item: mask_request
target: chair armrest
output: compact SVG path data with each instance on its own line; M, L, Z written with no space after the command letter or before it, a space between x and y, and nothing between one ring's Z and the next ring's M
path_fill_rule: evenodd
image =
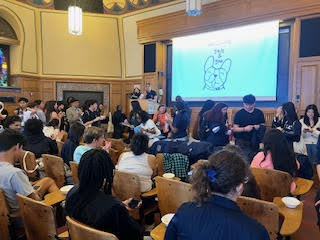
M294 178L294 180L296 185L296 189L292 192L292 194L298 196L296 195L301 195L305 194L310 191L311 188L313 184L313 181L311 180L306 179L298 177Z
M69 239L69 232L67 231L63 232L62 233L58 235L58 239Z
M281 197L275 197L273 201L278 207L279 213L280 214L284 217L284 221L283 222L280 230L280 234L283 236L289 236L295 233L299 228L301 224L302 220L303 203L301 201L301 204L294 209L287 208L284 204L281 199Z
M148 192L144 192L146 193L141 194L141 197L147 198L156 196L157 194L157 189L155 188L151 190Z

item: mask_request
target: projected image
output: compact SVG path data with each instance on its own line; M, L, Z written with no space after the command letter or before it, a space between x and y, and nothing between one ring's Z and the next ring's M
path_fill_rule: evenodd
M172 76L172 100L175 96L180 95L187 101L203 101L210 99L221 101L241 101L242 96L251 93L257 97L257 100L270 101L276 100L279 26L279 21L268 22L227 29L195 35L173 39Z

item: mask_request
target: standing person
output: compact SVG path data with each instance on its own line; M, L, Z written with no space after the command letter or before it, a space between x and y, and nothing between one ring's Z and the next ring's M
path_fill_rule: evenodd
M265 129L265 120L263 112L255 107L256 100L254 95L250 94L243 97L243 105L244 107L235 114L233 128L235 139L235 143L240 146L243 151L248 155L250 161L259 148L259 144L262 140L264 135ZM256 136L259 135L259 137Z
M168 122L170 126L173 139L174 139L178 141L188 141L188 136L187 129L190 122L189 116L188 115L185 109L185 105L181 102L176 102L176 104L175 105L177 110L173 121L172 118L168 119Z
M167 121L170 117L170 116L167 112L166 106L165 105L161 105L158 107L158 111L153 115L153 121L160 130L162 134L162 135L167 136L169 131L169 125Z
M48 101L45 103L44 112L46 116L46 121L49 122L53 119L59 119L60 121L61 117L60 114L59 116L56 110L56 105L57 105L56 101Z
M72 188L68 193L66 200L66 214L82 223L97 229L115 234L119 240L137 240L141 239L140 228L139 224L129 215L128 209L130 210L128 204L131 199L122 202L117 198L112 195L112 188L114 172L114 166L109 155L105 151L93 149L83 155L80 162L78 172L80 183Z
M319 130L320 128L319 113L316 105L312 104L307 106L304 116L300 121L302 128L301 140L306 146L309 162L310 160L310 162L312 166L314 162L317 162L316 158L317 154L317 143L319 136L320 132Z
M244 185L248 180L248 166L243 158L239 154L232 152L223 150L210 156L208 162L197 165L192 175L191 179L192 187L195 193L195 201L183 203L178 210L168 225L165 235L165 240L187 239L190 240L207 239L222 240L236 240L240 239L251 240L269 240L269 235L265 228L254 219L250 217L242 211L236 203L237 199L243 193Z
M114 113L112 117L112 122L114 126L114 129L113 138L119 139L123 137L122 136L124 132L124 126L121 124L126 120L126 116L123 112L122 114L122 107L121 105L117 105L116 107L116 111Z
M191 119L191 111L189 105L183 100L181 96L177 95L179 96L176 96L176 102L180 102L184 104L184 106L185 110L188 115L189 119Z
M29 104L27 110L23 112L23 117L22 126L25 126L25 123L30 119L40 119L38 115L37 114L38 110L38 106L37 103L33 102Z
M227 120L227 111L228 107L226 104L222 103L218 103L215 107L205 113L204 114L204 119L206 119L202 121L203 125L199 127L201 132L203 133L200 139L202 141L204 141L209 142L213 144L213 146L224 146L228 144L229 142L229 136L232 132L228 131Z
M130 96L131 99L139 99L141 95L141 92L139 88L135 87L133 91Z
M100 125L100 120L106 119L105 118L104 116L100 116L97 110L98 106L98 104L96 100L88 100L87 103L88 109L85 110L82 116L82 122L83 122L85 126L92 126L99 127Z
M35 100L34 102L37 106L37 113L36 113L39 118L43 123L44 124L46 124L46 116L43 110L44 110L45 105L42 100Z
M195 126L193 130L193 138L197 139L198 141L200 138L200 127L202 124L203 118L203 114L213 108L215 104L215 101L209 100L207 100L204 104L198 115Z
M22 97L20 98L19 98L18 102L19 106L14 112L14 114L19 116L21 119L22 121L23 116L23 112L27 110L27 108L29 100L26 98Z
M75 98L72 98L70 101L71 106L67 109L66 114L67 119L70 125L70 126L76 122L78 122L82 123L81 117L83 114L82 110L79 107L79 100Z
M133 128L138 126L140 123L138 121L138 116L142 111L142 109L139 102L137 101L131 101L131 110L129 115L129 119L127 119L123 122L132 126L130 127L129 132L129 139L131 139L134 134L134 132Z
M272 128L276 128L282 131L285 135L291 148L293 149L293 142L298 142L300 141L301 133L301 124L298 118L295 108L294 104L291 102L286 102L288 103L284 103L281 107L277 108L276 116L274 118L272 124ZM282 113L283 117L281 119L280 116Z
M152 87L150 83L147 83L146 85L146 89L145 93L140 95L140 98L143 98L152 100L157 101L157 95L156 91L152 90Z

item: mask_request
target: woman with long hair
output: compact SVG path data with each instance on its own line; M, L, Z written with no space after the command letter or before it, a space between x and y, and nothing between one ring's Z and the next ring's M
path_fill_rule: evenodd
M277 109L276 115L272 123L272 128L276 128L282 131L286 137L292 149L293 149L293 142L298 142L300 141L301 133L301 124L298 118L295 108L294 104L291 102L287 102ZM283 117L281 119L280 116L282 113Z
M263 151L258 153L253 159L252 164L251 162L251 167L259 168L274 169L289 173L293 177L295 177L300 166L295 157L295 155L291 147L288 142L286 137L284 133L277 129L270 129L265 135L263 142L264 146ZM297 187L293 182L291 186L292 191Z
M200 137L199 135L200 133L200 127L202 124L203 118L203 114L208 111L215 106L215 101L209 100L207 100L204 104L201 110L200 111L196 121L195 126L193 130L193 138L198 139L199 141Z
M79 164L78 175L80 183L72 188L69 192L66 199L66 211L68 215L78 221L97 229L115 234L120 240L136 240L140 239L140 228L138 223L134 219L130 217L127 209L129 200L122 202L117 198L112 195L112 190L114 166L108 153L102 150L93 149L85 153L84 153Z
M222 150L210 156L208 161L197 166L193 172L191 179L192 186L195 194L194 201L182 204L168 225L165 236L165 240L184 239L182 236L186 236L190 240L206 239L225 240L233 240L240 239L253 240L269 240L269 235L265 228L255 220L246 214L238 207L236 202L238 197L242 194L244 185L248 180L248 166L245 161L240 155L233 152Z
M169 131L169 125L166 120L167 120L171 117L170 116L167 112L167 110L166 106L162 104L158 107L158 111L153 115L153 121L157 126L160 130L163 135L166 137Z
M44 108L44 112L46 116L46 121L49 122L53 119L57 119L61 120L60 119L56 111L57 103L56 101L47 101L45 104Z
M320 132L319 130L320 128L319 113L316 105L312 104L308 105L305 111L304 117L300 120L300 122L302 126L302 131L301 138L303 142L306 146L307 153L310 163L312 164L317 161L316 156L317 158L317 143L319 136Z
M222 103L218 103L210 110L204 113L204 121L203 119L202 124L200 127L201 136L200 140L202 141L206 141L211 143L215 146L224 146L228 144L229 142L229 138L230 132L228 131L227 122L227 111L228 107L226 104Z

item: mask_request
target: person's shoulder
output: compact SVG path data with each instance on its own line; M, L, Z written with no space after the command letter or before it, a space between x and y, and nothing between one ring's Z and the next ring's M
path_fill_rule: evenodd
M264 239L269 239L269 236L267 231L265 227L260 223L256 220L250 216L244 213L243 214L243 218L241 222L246 225L247 230L249 231L251 236L253 236L257 239L266 240Z
M240 115L246 112L244 108L242 108L238 110L235 114L235 116L238 115Z
M263 111L258 108L254 108L254 113L260 114L264 115Z

